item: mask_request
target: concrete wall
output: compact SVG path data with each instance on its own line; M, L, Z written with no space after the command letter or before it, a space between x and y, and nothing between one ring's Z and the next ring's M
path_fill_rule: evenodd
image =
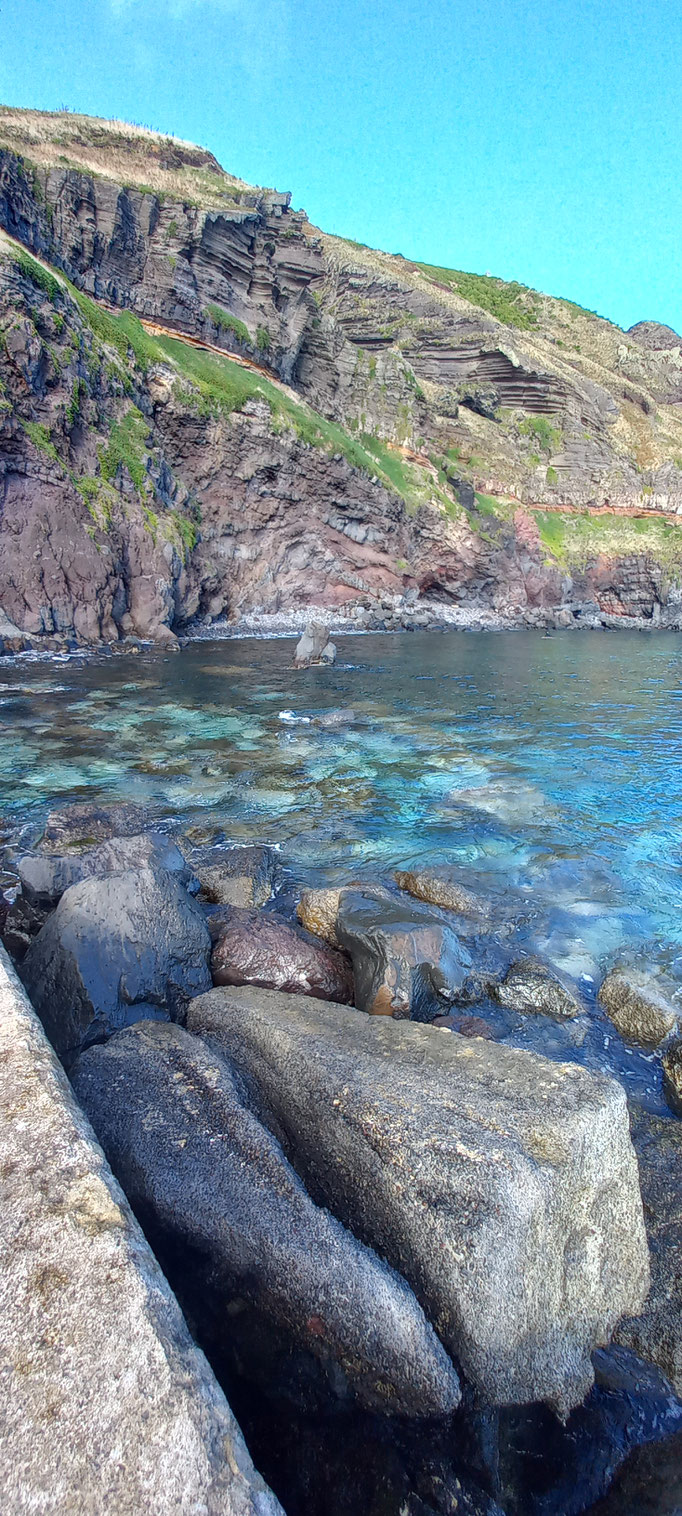
M204 1356L193 1343L177 1303L101 1151L4 951L0 946L0 1487L0 1507L7 1513L59 1512L69 1516L141 1516L145 1513L191 1516L283 1516L280 1505L253 1467L237 1423Z

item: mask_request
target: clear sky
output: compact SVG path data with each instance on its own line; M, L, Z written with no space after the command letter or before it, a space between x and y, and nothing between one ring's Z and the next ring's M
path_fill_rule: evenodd
M89 0L0 0L0 100L45 109L69 108L140 122L208 146L229 170L251 182L293 190L293 203L324 229L424 261L511 278L575 300L627 326L643 318L665 321L682 332L682 9L678 0L395 0Z

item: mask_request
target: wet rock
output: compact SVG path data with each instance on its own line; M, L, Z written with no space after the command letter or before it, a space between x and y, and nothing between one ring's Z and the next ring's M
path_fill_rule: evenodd
M369 1013L405 1019L428 1020L443 1011L443 1002L452 999L463 985L471 963L470 956L453 930L420 906L397 899L383 891L369 892L347 889L341 892L335 928L338 941L349 953L353 964L356 1006Z
M118 1177L170 1270L184 1275L184 1293L202 1317L210 1300L226 1337L243 1311L265 1324L322 1362L363 1404L387 1412L420 1417L448 1414L460 1400L456 1372L405 1282L326 1211L315 1205L276 1141L249 1110L227 1062L182 1028L146 1023L120 1033L105 1046L85 1051L73 1071L74 1088Z
M682 1430L663 1441L657 1440L634 1449L618 1471L608 1492L599 1503L590 1508L589 1516L679 1516L682 1511Z
M490 914L490 903L464 888L448 869L418 869L398 872L394 876L400 889L425 902L467 916L472 916L487 919Z
M682 1116L682 1039L669 1046L663 1056L662 1062L663 1072L663 1092L669 1106L676 1116Z
M608 1340L623 1312L640 1310L648 1284L648 1262L636 1165L629 1135L624 1092L614 1080L485 1041L445 1035L433 1028L368 1017L340 1007L256 989L219 989L191 1003L187 1026L221 1050L260 1094L260 1114L277 1133L311 1192L408 1279L446 1346L481 1395L494 1404L547 1399L563 1412L582 1400L592 1380L591 1348Z
M178 1019L189 999L211 985L209 969L210 937L200 909L173 876L143 869L87 879L67 889L27 952L22 965L23 981L54 1048L67 1064L80 1049L122 1027L145 1018Z
M480 1037L487 1040L494 1040L494 1033L492 1028L483 1018L474 1016L461 1016L449 1014L435 1017L432 1024L466 1037Z
M312 718L312 724L325 730L335 730L350 725L356 721L356 712L351 708L338 708L320 714Z
M201 887L201 897L209 903L242 907L262 906L270 899L276 887L279 873L279 861L277 852L272 848L262 845L234 847L226 850L214 850L194 865Z
M137 868L160 869L176 877L179 883L195 892L200 887L179 848L168 838L156 832L137 836L116 838L84 851L63 854L49 853L26 854L17 859L16 867L25 895L34 904L54 904L68 888L84 879Z
M633 1142L637 1156L646 1227L651 1259L651 1287L643 1312L634 1319L622 1322L617 1333L617 1340L635 1351L642 1358L658 1365L678 1394L682 1396L682 1273L680 1269L682 1254L682 1127L676 1120L657 1118L636 1105L630 1111Z
M340 951L320 942L273 914L231 907L222 912L211 960L212 977L216 985L256 985L313 996L350 1005L353 999L353 975L348 957Z
M294 657L296 665L302 668L319 662L333 663L336 657L336 647L329 639L327 627L321 623L312 621L307 624L304 632L297 644Z
M95 802L78 802L50 813L47 819L41 846L45 852L61 853L72 849L89 848L115 837L130 837L142 833L149 814L142 807L125 802L102 805Z
M34 937L38 935L47 918L48 913L47 909L37 906L21 895L6 911L1 933L3 945L17 964L22 961Z
M336 932L336 923L342 890L333 888L318 888L304 891L296 908L297 917L306 930L334 946L339 946L339 941Z
M508 1009L523 1013L540 1013L558 1020L568 1019L584 1014L585 1008L553 972L538 960L528 958L520 960L512 964L502 982L491 987L491 992L501 1005Z
M493 817L510 826L521 826L541 823L547 820L550 809L546 798L538 788L524 781L505 780L499 779L478 787L466 788L451 791L448 797L450 803L468 810L474 810Z
M646 1046L657 1046L669 1035L676 1025L679 1012L677 1007L666 998L651 975L627 967L616 969L607 975L599 989L598 1000L625 1041Z

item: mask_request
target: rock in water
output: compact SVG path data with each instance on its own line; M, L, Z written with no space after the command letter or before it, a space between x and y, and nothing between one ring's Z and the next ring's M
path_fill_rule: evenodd
M420 905L393 897L384 891L369 892L348 889L341 891L335 929L338 941L350 954L354 970L356 1006L371 1013L427 1021L443 1011L442 999L449 1000L461 989L472 960L452 929Z
M253 845L211 850L208 854L202 854L195 867L201 885L202 897L211 903L241 907L260 907L270 899L275 889L279 873L279 858L275 849L264 845Z
M223 1327L236 1303L247 1302L258 1317L324 1363L337 1366L363 1405L393 1413L424 1417L448 1414L460 1400L455 1370L406 1283L323 1209L315 1205L276 1141L248 1109L226 1060L179 1027L145 1022L82 1054L73 1072L73 1086L133 1207L150 1223L161 1248L181 1256L183 1275L192 1270L199 1309L204 1291L216 1290Z
M678 1040L670 1046L662 1058L663 1074L663 1092L670 1109L678 1116L682 1117L682 1040Z
M436 1029L380 1018L360 1017L352 1010L268 991L219 989L192 1002L186 1024L224 1053L261 1094L263 1119L271 1121L310 1191L407 1278L444 1344L485 1399L494 1404L548 1400L563 1414L582 1400L593 1379L590 1351L609 1339L620 1316L640 1310L648 1287L648 1257L635 1158L630 1140L624 1091L615 1081L490 1042L444 1035Z
M147 1018L178 1018L190 998L210 986L210 936L200 908L172 876L145 869L87 879L66 890L57 907L31 945L22 963L22 976L34 1006L56 1051L67 1063L83 1047L130 1023Z
M450 910L457 914L475 917L485 920L491 915L491 908L489 902L464 888L456 877L446 868L439 869L419 869L396 872L395 878L399 888L418 899L441 908Z
M493 986L492 993L503 1007L523 1013L540 1013L558 1020L570 1019L584 1013L585 1009L559 978L542 963L531 958L519 960L511 965L503 981Z
M298 667L306 667L312 664L321 662L334 663L336 656L336 645L329 640L327 627L321 623L312 621L306 624L305 630L296 647L295 654L295 662Z
M678 1009L665 996L651 975L627 967L608 973L600 988L598 998L612 1022L626 1041L646 1046L657 1046L668 1036L677 1023Z
M116 837L127 837L140 834L147 818L144 808L128 802L118 802L107 805L87 801L67 805L64 809L51 812L48 816L41 845L43 851L64 852L73 848L87 848Z
M150 833L137 836L115 838L80 852L26 854L17 860L16 866L23 890L30 902L42 905L55 903L68 888L84 879L141 867L164 871L175 876L180 884L195 891L199 885L180 850L172 840L158 833Z
M228 908L224 912L211 960L213 982L217 985L234 985L251 984L310 995L326 1000L347 1004L353 1001L353 977L350 963L345 954L308 936L279 917L256 911Z

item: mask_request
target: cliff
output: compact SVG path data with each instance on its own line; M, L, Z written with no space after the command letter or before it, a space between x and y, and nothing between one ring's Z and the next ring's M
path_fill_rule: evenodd
M118 123L0 108L0 425L0 607L19 634L114 641L130 633L169 640L192 619L303 607L443 602L476 616L564 625L636 617L645 624L682 625L682 343L672 330L644 321L627 333L570 303L495 279L422 265L326 236L284 195L243 184L198 147Z

